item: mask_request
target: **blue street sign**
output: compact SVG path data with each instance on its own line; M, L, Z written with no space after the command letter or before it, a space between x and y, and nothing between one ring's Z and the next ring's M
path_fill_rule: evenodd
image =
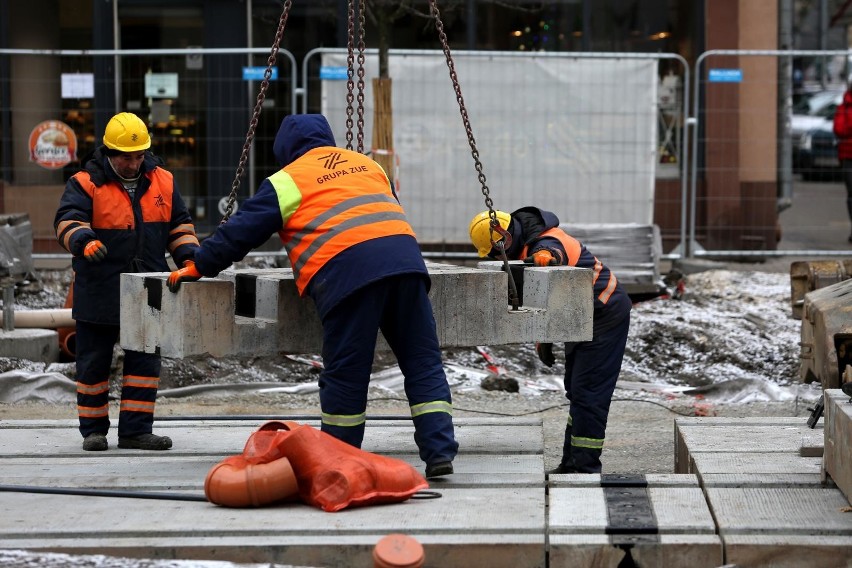
M243 80L263 80L267 67L243 67ZM270 80L278 80L278 71L277 67L272 67L271 71Z
M711 82L731 82L738 83L743 81L743 74L742 69L710 69L708 80Z
M348 68L343 66L322 66L320 69L320 79L325 80L348 80Z

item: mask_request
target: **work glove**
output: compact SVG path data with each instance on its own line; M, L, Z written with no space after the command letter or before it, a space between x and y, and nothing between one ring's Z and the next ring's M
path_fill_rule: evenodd
M538 267L549 266L554 266L559 264L558 261L549 249L541 249L533 253L532 256L526 258L524 262L528 264L533 264Z
M536 343L535 346L536 352L539 358L546 366L551 367L555 364L555 357L553 353L553 343Z
M181 269L171 272L167 281L168 287L171 292L176 293L180 287L181 282L189 282L199 280L202 276L196 267L194 261L190 260L187 260Z
M85 246L83 250L83 256L88 262L97 263L102 261L107 254L107 247L99 240L90 240Z

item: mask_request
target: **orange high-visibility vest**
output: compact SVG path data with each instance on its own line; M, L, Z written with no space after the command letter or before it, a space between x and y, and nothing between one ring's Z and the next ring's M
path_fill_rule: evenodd
M557 239L562 245L568 256L567 265L576 267L581 257L583 247L579 241L558 228L550 228L540 234L538 238L549 237ZM605 267L598 258L588 253L593 260L593 282L596 299L603 304L607 303L615 289L618 281L612 271L607 268L609 276L606 282L598 282L601 272ZM527 258L529 246L525 245L521 254L521 258Z
M115 230L133 230L137 227L130 197L116 181L111 181L101 186L94 185L90 173L84 170L76 173L73 177L82 189L92 199L92 212L91 223L85 223L73 219L60 222L56 228L57 237L64 248L70 251L71 236L77 231L84 228ZM169 222L172 214L172 199L174 187L172 174L160 167L145 174L150 179L150 188L139 198L143 222ZM190 232L194 233L194 229L190 228Z
M278 232L288 253L298 291L303 296L312 277L333 257L350 247L369 240L394 235L409 235L416 238L401 206L392 193L391 185L384 170L374 161L360 153L335 147L319 147L312 150L268 178L276 191L284 227Z

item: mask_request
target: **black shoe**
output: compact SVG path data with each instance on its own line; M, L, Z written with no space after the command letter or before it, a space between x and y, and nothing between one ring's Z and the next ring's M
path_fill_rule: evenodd
M425 471L425 476L427 479L453 474L454 471L452 462L446 461L448 462L440 462L433 464L427 464Z
M546 472L548 475L557 474L565 474L578 473L578 471L575 467L568 465L564 464L560 464L558 467L553 469Z
M132 436L119 437L118 448L131 449L154 450L166 450L172 447L172 440L166 436L160 436L149 433Z
M104 451L108 449L108 442L105 434L99 433L92 433L85 437L82 447L84 451Z

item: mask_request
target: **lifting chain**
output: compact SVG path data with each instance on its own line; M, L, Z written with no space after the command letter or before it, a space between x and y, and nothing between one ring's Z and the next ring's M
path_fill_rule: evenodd
M347 62L347 108L346 131L347 149L353 150L352 142L353 138L352 128L355 123L352 118L355 113L353 106L356 97L353 92L355 85L354 76L357 75L357 152L364 153L364 103L365 97L364 93L365 85L364 79L365 47L364 35L365 31L365 0L358 0L358 43L357 72L355 68L355 0L349 0L348 7L348 38L347 47L348 51Z
M510 298L513 309L517 310L519 303L518 293L508 262L505 249L511 245L511 235L501 227L497 219L486 181L469 118L465 105L450 49L436 0L430 0L430 12L435 21L439 37L449 70L461 116L464 124L469 144L483 195L490 219L491 239L492 243L498 250L509 280ZM493 239L495 232L499 236L497 240Z
M225 213L220 224L226 223L232 214L240 183L240 179L244 172L249 153L254 137L265 96L276 60L292 4L291 0L284 0L278 26L269 57L267 65L258 95L236 172L228 198Z

